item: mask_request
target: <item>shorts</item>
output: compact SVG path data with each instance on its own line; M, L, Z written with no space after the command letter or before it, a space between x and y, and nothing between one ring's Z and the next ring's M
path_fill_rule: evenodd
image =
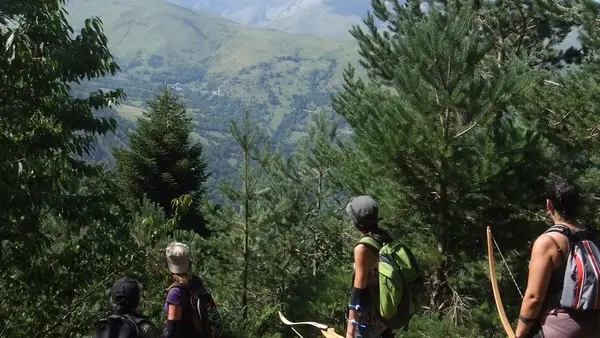
M360 325L356 327L354 338L393 338L393 334L391 329L390 329L385 325L381 322L377 320L373 320L367 325Z
M540 322L530 331L530 338L595 338L600 336L600 316L596 313L580 313L572 311L566 311L562 309L553 309L542 314Z

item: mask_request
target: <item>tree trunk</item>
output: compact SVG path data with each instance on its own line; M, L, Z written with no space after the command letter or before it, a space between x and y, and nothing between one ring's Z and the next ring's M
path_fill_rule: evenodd
M440 178L439 185L438 216L438 250L442 258L442 262L436 270L432 280L432 294L431 303L432 307L437 308L444 303L445 292L447 289L446 280L448 264L448 245L449 231L448 227L449 223L448 178L449 170L449 162L447 157L447 153L450 147L450 113L448 109L444 112L443 139L444 144L443 148L439 174Z
M319 249L318 240L318 232L314 230L314 239L313 266L313 273L312 271L313 279L313 287L315 293L317 289L318 279L317 273L318 269ZM318 215L320 211L322 202L321 199L323 180L323 174L321 168L316 170L317 172L318 185L317 188L317 201L315 211L315 215Z
M244 262L242 294L242 319L247 320L248 292L248 283L249 261L249 216L250 218L249 209L250 192L248 191L249 187L249 155L248 153L249 149L245 149L244 154L244 192L245 196L244 217L244 233L243 256Z

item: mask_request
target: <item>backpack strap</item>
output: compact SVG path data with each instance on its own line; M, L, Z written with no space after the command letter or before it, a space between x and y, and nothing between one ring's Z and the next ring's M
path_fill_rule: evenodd
M369 236L364 236L356 245L361 244L365 245L369 248L375 251L376 254L378 255L383 245L373 238Z
M186 302L184 302L183 308L182 319L184 319L194 327L200 334L204 334L206 330L203 320L202 315L200 312L203 309L195 309L195 305L192 304L192 293L196 294L199 290L205 290L204 284L200 278L196 278L196 276L192 276L188 284L183 284L176 282L172 283L167 290L174 288L178 288L184 291Z
M135 329L136 335L138 337L140 337L140 331L138 326L138 322L136 321L135 317L132 316L127 314L114 313L110 315L109 314L108 318L112 318L125 320L131 323Z
M578 231L574 232L568 227L564 225L560 224L555 224L543 233L558 232L566 236L569 240L569 244L572 246L573 244L582 240L590 240L598 245L600 237L599 236L600 233L596 230L587 227L583 230Z
M570 239L571 239L573 234L571 230L567 226L560 224L555 224L543 233L558 232L566 236Z
M135 322L138 325L144 323L144 322L152 324L151 320L148 317L137 314L132 315L130 314L128 315L124 315L126 316L131 320Z

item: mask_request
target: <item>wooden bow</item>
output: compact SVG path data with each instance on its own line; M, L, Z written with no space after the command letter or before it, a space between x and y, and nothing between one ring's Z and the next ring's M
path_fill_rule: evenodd
M491 231L490 226L487 226L487 243L490 278L491 283L494 297L498 312L503 326L509 338L517 338L513 330L505 313L501 299L499 291L496 277L494 257L493 249L492 244L492 235Z
M279 312L279 316L283 324L291 326L298 325L310 325L315 327L321 330L321 333L327 338L344 338L344 337L336 333L334 329L324 324L322 324L315 322L292 322L285 318L281 312Z

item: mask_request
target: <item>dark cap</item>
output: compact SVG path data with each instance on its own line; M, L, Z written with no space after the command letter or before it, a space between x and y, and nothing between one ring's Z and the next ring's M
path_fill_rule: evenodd
M123 277L116 281L113 285L110 292L111 299L118 311L131 311L137 308L139 304L140 299L141 289L139 284L137 280L127 277Z
M356 226L367 227L371 227L377 224L379 220L381 220L378 216L378 204L372 197L368 196L359 196L351 199L349 203L347 204L346 209L347 214Z

